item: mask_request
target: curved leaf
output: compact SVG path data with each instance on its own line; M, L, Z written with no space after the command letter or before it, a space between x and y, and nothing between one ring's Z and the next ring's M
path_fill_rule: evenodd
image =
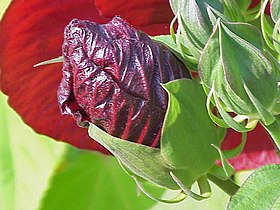
M245 182L239 190L231 199L227 209L230 210L269 210L273 209L275 210L280 209L280 165L267 165L255 171Z
M280 17L280 4L279 0L272 0L271 3L271 16L273 20L275 23L279 21Z
M169 96L169 101L168 108L164 123L161 144L161 153L168 163L170 165L179 169L188 169L200 175L199 177L209 170L214 164L215 160L218 159L218 152L210 145L212 144L219 145L221 140L218 131L219 131L209 117L205 106L206 98L202 86L193 80L182 79L176 80L163 85L167 91Z

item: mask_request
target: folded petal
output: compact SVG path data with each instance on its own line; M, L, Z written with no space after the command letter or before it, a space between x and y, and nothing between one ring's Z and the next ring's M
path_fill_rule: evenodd
M126 20L130 23L136 28L144 31L150 35L167 34L169 33L169 26L171 21L174 16L171 9L169 5L169 0L135 0L131 1L123 0L114 0L116 1L108 0L96 0L95 3L97 8L100 12L101 15L105 17L112 18L116 15L118 15L122 18Z

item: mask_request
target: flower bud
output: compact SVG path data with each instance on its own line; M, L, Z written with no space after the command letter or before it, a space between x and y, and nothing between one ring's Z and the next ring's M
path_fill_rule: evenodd
M205 45L211 33L213 25L212 21L210 17L210 13L214 10L219 13L222 13L223 9L223 5L221 2L214 0L203 1L193 0L180 1L178 0L171 0L170 2L174 15L178 18L177 42L179 41L181 45L188 49L183 53L189 56L193 56L197 60L198 60Z
M237 23L223 23L218 21L200 59L199 67L199 71L203 84L208 88L212 90L217 108L221 115L229 126L241 131L225 112L233 112L239 115L244 115L249 119L261 120L265 125L269 125L275 120L273 116L279 114L279 90L277 86L279 79L279 67L272 55L263 52L263 48L261 35L257 29L249 24Z
M110 134L123 139L128 139L136 142L154 147L158 147L161 134L161 130L167 106L167 94L161 86L161 84L179 78L189 77L189 73L183 64L166 48L162 45L154 42L144 33L135 29L129 24L119 17L115 17L112 21L103 25L81 20L73 20L65 29L64 35L63 54L64 59L63 70L63 77L58 92L58 101L62 114L72 114L80 125L86 125L90 122L98 126Z

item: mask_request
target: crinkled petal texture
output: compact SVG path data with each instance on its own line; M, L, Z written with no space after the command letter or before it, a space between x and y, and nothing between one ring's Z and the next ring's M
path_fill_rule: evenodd
M73 115L77 120L79 125L87 122L91 122L99 126L109 133L123 139L128 139L143 144L158 147L161 134L161 130L167 107L167 95L161 84L175 79L184 78L190 78L188 71L182 63L166 48L161 44L153 42L147 35L142 32L137 30L121 18L116 17L108 23L103 25L86 21L74 20L65 28L65 41L63 47L64 64L63 69L63 78L58 93L58 101L60 105L62 113Z
M58 140L67 142L77 147L87 149L105 151L102 147L90 139L87 134L87 130L78 127L72 117L68 115L61 116L57 103L56 91L61 79L61 74L62 64L55 64L33 68L33 65L42 61L57 57L61 55L61 46L63 42L63 31L66 25L74 18L91 20L95 22L104 23L109 19L100 16L94 5L95 2L90 0L62 0L58 1L50 0L30 0L26 1L20 0L13 0L0 24L1 31L0 36L0 63L1 75L0 80L1 90L9 96L9 103L22 117L25 122L29 125L37 132L51 137ZM129 9L125 9L123 14L119 11L120 7L116 8L115 4L119 5L120 0L109 1L97 0L96 3L101 12L108 7L108 16L112 17L116 14L129 20L129 16L136 21L141 21L144 17L148 22L138 24L137 28L142 30L151 35L168 33L169 20L171 20L173 15L168 12L160 12L158 10L164 3L166 8L169 1L165 0L161 5L154 6L153 2L158 2L158 0L151 0L141 8L141 16L137 17L134 12L134 1L127 1L121 4L123 9L130 5ZM259 126L254 131L249 134L248 140L244 152L238 157L233 159L232 162L236 169L252 169L270 163L279 162L273 145L267 133ZM224 146L225 150L231 148L240 142L240 135L235 132L230 131L227 136ZM149 13L145 12L147 9L154 12ZM104 5L102 9L98 2ZM153 22L158 19L161 22ZM166 9L159 9L162 11L166 11ZM165 24L163 20L168 20ZM152 24L148 23L151 19Z

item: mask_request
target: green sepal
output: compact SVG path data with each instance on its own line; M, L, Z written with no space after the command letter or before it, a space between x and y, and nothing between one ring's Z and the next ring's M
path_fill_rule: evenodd
M204 200L210 197L211 195L211 189L208 183L207 179L205 180L202 181L207 182L208 186L204 186L205 187L202 192L202 194L198 194L194 192L188 187L172 172L170 172L170 174L173 179L183 191L186 194L194 199L199 201ZM203 185L207 184L205 183L203 183ZM201 183L202 185L202 182Z
M187 48L186 48L181 44L180 39L183 39L179 36L181 35L161 35L157 36L151 37L153 40L159 42L168 48L175 56L185 64L188 69L197 69L197 65L198 63L196 59L191 55ZM175 40L173 36L177 37L175 38Z
M198 67L200 76L203 84L209 89L214 88L213 93L215 104L224 121L215 118L210 112L210 116L221 125L225 122L234 129L240 132L246 132L253 128L248 126L243 127L236 122L226 112L233 112L238 115L248 116L248 119L258 119L262 120L267 124L272 123L274 110L271 109L275 104L278 90L277 85L279 78L279 73L273 59L263 52L263 45L260 33L257 29L251 25L243 23L223 23L218 20L200 58ZM208 102L208 112L209 110L209 100L213 97L209 97Z
M236 147L230 150L226 150L222 151L217 147L215 147L220 154L221 164L222 162L222 167L218 165L214 165L210 170L209 173L222 180L228 180L234 172L234 170L232 166L228 163L227 159L229 159L237 156L243 151L246 141L247 135L246 133L242 133L242 140L240 144Z
M209 117L205 106L206 98L202 86L193 80L183 79L175 80L163 85L168 94L169 98L167 114L166 115L163 126L163 131L161 141L161 153L167 163L174 168L195 172L198 176L197 178L206 173L212 166L218 157L216 151L210 144L215 144L219 145L222 141L220 133L220 129L216 127Z
M242 125L238 123L226 112L222 106L220 101L216 95L215 92L213 93L216 106L218 111L225 122L228 126L235 130L239 132L247 132L253 129L254 128L247 128L247 127Z
M224 167L222 167L218 165L215 165L210 169L209 174L210 174L216 177L221 180L228 180L230 178L225 172L223 168Z
M233 158L237 156L243 151L246 141L247 137L247 133L242 133L242 140L240 144L234 148L230 150L223 150L223 153L226 159L228 159Z
M258 5L253 8L249 8L250 4L251 4L251 0L223 0L224 6L224 14L230 18L232 22L247 22L255 19L259 16L259 12L260 6Z
M210 21L211 21L212 26L215 26L217 24L217 20L219 19L223 21L228 22L231 20L219 11L210 6L211 5L206 4L207 13Z
M207 174L207 178L212 182L216 184L218 186L225 192L230 196L234 195L237 191L238 191L239 187L235 182L230 179L225 179L227 180L220 179L217 177L211 174Z
M118 161L119 163L122 168L135 182L139 191L140 192L144 194L153 200L164 203L171 204L178 203L186 199L187 197L187 195L181 190L177 196L173 198L169 199L166 199L158 198L156 194L155 196L154 193L149 191L147 188L147 185L149 189L150 188L156 189L156 191L161 190L163 189L161 187L150 182L138 176L125 167L119 159Z
M107 133L93 124L90 124L88 132L90 137L95 140L102 145L107 149L127 168L134 174L144 179L163 187L174 190L179 189L178 187L170 175L171 168L168 167L164 162L163 158L161 157L160 150L156 148L152 148L147 146L124 140L112 136Z
M181 34L181 30L179 27L177 30L176 35L174 29L174 25L176 22L178 18L177 15L175 15L171 22L170 27L170 35L172 38L177 47L178 51L180 51L181 55L179 56L184 58L183 62L187 67L188 69L192 70L196 70L198 62L197 59L192 56L189 50L186 46L183 45L183 39Z
M200 177L197 181L198 186L200 191L200 195L201 195L205 198L209 198L211 195L212 194L211 187L208 180L206 175L204 175Z
M221 178L228 179L233 175L235 171L233 167L228 161L222 150L217 146L213 144L212 146L218 151L220 156L220 160L222 165L223 172L217 170L216 165L211 169L210 173L216 176ZM215 174L215 172L219 172L219 174Z
M198 1L196 0L188 0L184 1L176 0L170 0L170 4L174 14L178 19L178 29L183 37L183 45L187 46L193 56L198 60L204 47L211 33L212 29L212 24L208 16L206 6L209 5L213 8L221 13L223 8L221 1L211 0Z
M181 51L178 47L174 41L174 40L171 35L158 35L160 36L156 36L150 37L151 39L162 44L168 48L174 55L182 61L184 62L184 59L181 53Z
M223 0L224 10L224 14L232 20L230 21L237 22L244 22L245 20L245 18L243 14L244 7L245 6L241 4L244 3L247 4L247 6L246 10L247 9L249 5L247 3L249 2L247 0L247 2L243 0L244 1L234 0Z
M179 193L176 197L169 199L165 199L154 197L156 196L149 192L148 191L145 187L145 184L149 184L146 181L135 176L132 176L137 186L141 192L151 199L156 201L168 204L174 204L179 203L183 201L187 198L187 196L183 191L179 192ZM156 187L155 185L154 187Z
M259 114L259 116L262 122L266 125L268 125L274 122L275 120L274 116L266 109L252 93L249 89L246 84L244 84L244 88L250 99L256 108Z
M261 7L260 13L261 27L262 32L263 36L264 39L266 43L270 49L275 50L274 47L273 43L270 37L272 37L273 32L273 28L268 18L266 17L265 10L269 1L270 0L265 0Z
M275 24L273 30L272 36L273 42L274 47L278 54L280 53L280 4L279 0L272 0L271 3L271 17Z
M64 60L63 56L61 56L59 57L44 61L34 65L34 67L36 67L55 63L60 63L64 61Z
M280 4L279 0L272 0L271 3L271 14L272 20L275 22L273 23L277 23L279 21L280 17Z
M207 96L206 106L208 114L212 121L219 126L223 128L229 128L230 126L221 118L220 118L213 114L212 110L213 108L211 106L211 100L214 92L214 88L212 87Z
M247 7L247 10L244 12L245 22L250 22L259 21L257 20L260 16L261 12L260 13L261 4L257 4L259 5L254 6L256 7L250 8ZM248 1L251 3L251 0Z
M280 20L279 18L277 22L276 22L274 27L272 36L274 48L277 52L278 53L280 53Z

